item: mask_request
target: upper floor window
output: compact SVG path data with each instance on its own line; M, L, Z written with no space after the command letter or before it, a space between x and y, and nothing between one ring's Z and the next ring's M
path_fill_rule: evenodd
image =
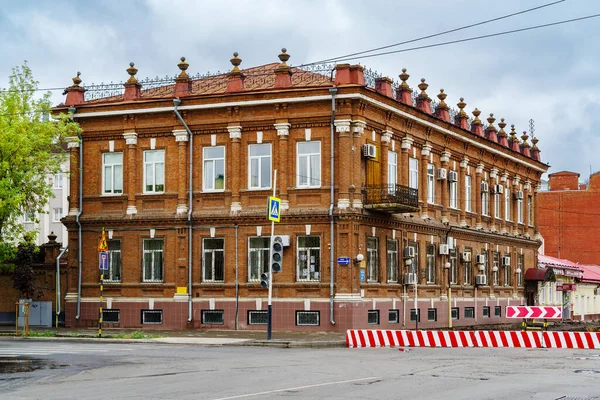
M495 218L500 218L501 213L500 210L500 194L496 192L495 194L494 192L494 214Z
M533 212L533 208L532 203L533 205L532 196L528 196L527 200L528 216L528 224L531 226L535 225L534 224Z
M320 281L320 236L298 236L297 241L297 281Z
M397 171L397 153L389 150L388 155L388 193L396 193L396 186L398 182Z
M523 276L524 270L523 272L524 260L524 256L522 255L517 255L517 285L521 287L522 285L523 287Z
M419 175L418 164L418 160L415 158L410 157L412 158L409 158L409 187L411 188L418 189L418 181Z
M367 282L378 282L378 248L378 237L367 237Z
M260 275L268 271L269 265L270 237L251 237L249 240L248 265L249 274L248 279L255 282L260 280Z
M54 174L53 187L55 189L62 189L63 187L63 176L64 176L62 172L57 172L59 173Z
M435 168L434 164L428 163L427 168L427 202L431 204L435 204Z
M481 193L482 211L482 215L487 216L489 215L489 199L490 199L488 190L484 191L482 189ZM484 185L487 189L489 186L486 181L482 181L482 187L484 187Z
M271 144L254 144L249 146L249 189L269 189L271 186L271 164L272 160L271 151Z
M102 157L103 169L103 187L102 194L119 194L123 193L123 153L119 152L118 153L112 152L114 153L103 153Z
M36 214L37 213L28 211L23 213L23 222L26 223L31 223L36 221Z
M164 150L149 150L144 152L144 193L160 193L164 192L165 177L164 174Z
M487 285L489 285L490 279L490 273L489 275L490 270L489 266L490 264L489 255L488 251L482 251L481 254L484 258L484 262L483 264L484 268L482 272L482 274L486 276Z
M435 262L435 252L436 248L434 244L428 244L426 248L426 264L427 284L434 284L436 279Z
M499 277L500 254L501 253L495 252L494 251L493 256L493 270L492 268L493 276L493 285L495 286L499 285L498 277Z
M320 187L321 181L321 153L320 149L321 145L320 141L310 141L306 142L298 142L297 147L297 187Z
M463 273L464 271L463 278L463 283L466 285L472 285L473 268L472 265L472 250L469 248L465 248L464 251L465 256L463 256ZM468 260L470 261L465 261Z
M163 249L164 243L163 239L143 239L143 282L163 282Z
M109 269L105 275L105 279L109 281L117 282L121 281L121 240L107 240L108 247Z
M458 209L458 181L449 181L449 203L450 208Z
M504 271L503 277L504 279L504 286L511 286L511 267L510 263L508 264L503 265ZM510 257L510 255L508 255L506 256Z
M203 241L203 282L224 282L224 239L220 238L205 238Z
M203 147L203 191L223 191L225 187L225 146L216 146L214 147Z
M407 245L407 247L412 247L414 250L414 258L412 258L411 263L408 268L408 272L412 273L417 274L417 281L419 280L418 276L419 266L419 243L416 241L409 241Z
M472 183L471 176L466 174L465 179L465 209L468 213L472 211Z
M522 224L524 222L523 219L523 200L519 199L517 201L517 215L518 223Z
M457 254L458 252L456 247L452 247L454 248L449 249L450 274L450 283L453 284L457 284L458 282L458 265Z
M54 208L53 211L53 222L60 222L60 221L63 216L63 209L61 208Z
M507 187L505 187L505 220L510 222L511 218L511 213L510 215L511 207L511 198L510 189L507 185Z
M398 240L388 239L387 242L387 264L388 282L398 282Z

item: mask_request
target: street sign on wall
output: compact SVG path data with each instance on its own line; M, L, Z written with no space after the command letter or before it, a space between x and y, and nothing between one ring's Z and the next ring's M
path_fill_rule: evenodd
M558 319L562 318L562 307L558 306L506 306L506 318L531 318L554 319Z
M349 265L350 263L350 257L338 257L337 262L340 265Z

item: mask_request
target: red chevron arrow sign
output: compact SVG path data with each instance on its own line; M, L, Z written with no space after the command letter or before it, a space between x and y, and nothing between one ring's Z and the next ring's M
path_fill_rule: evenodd
M535 318L554 319L558 319L562 318L562 307L558 306L506 306L506 318Z

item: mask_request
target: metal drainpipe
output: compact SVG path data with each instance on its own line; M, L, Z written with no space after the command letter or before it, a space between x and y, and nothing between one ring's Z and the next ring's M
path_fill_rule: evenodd
M186 130L189 136L189 202L187 218L188 222L188 323L192 321L193 317L192 296L192 242L193 244L192 235L192 222L191 215L192 217L193 195L193 135L187 124L185 122L177 109L181 103L181 99L173 99L174 107L174 112Z
M235 288L235 330L238 330L239 308L239 277L238 272L239 274L238 267L238 226L236 222L235 229L235 267L235 277L236 275Z
M61 297L60 292L60 260L63 255L67 251L68 247L64 247L61 251L59 255L57 256L56 261L56 269L57 273L56 278L56 314L55 318L56 328L58 328L58 322L59 316L61 312L60 297Z
M77 300L77 310L75 318L76 320L80 320L81 306L81 297L82 275L82 227L80 221L80 217L82 213L82 185L83 181L82 177L83 173L83 142L81 133L78 131L79 147L79 191L78 195L79 199L79 209L76 218L76 222L78 229L78 277ZM71 122L74 122L74 115L76 111L76 107L70 107L69 109Z
M334 145L334 136L335 106L335 96L337 92L337 88L330 88L329 91L332 97L331 102L332 100L331 106L332 110L331 114L330 133L330 167L331 171L330 194L331 201L329 209L330 229L330 323L335 326L334 313L334 257L335 247L334 224L334 217L333 213L334 203L335 176L334 165L335 156Z

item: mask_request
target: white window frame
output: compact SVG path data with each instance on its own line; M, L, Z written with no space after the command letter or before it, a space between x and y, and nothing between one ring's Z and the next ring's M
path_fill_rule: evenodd
M534 225L533 216L533 198L532 196L528 196L528 212L529 220L528 222L529 226L533 227Z
M498 193L494 193L494 216L496 219L500 219L501 218L500 205L500 194Z
M153 239L147 238L149 239L143 239L143 250L142 273L142 279L144 283L154 283L152 282L161 283L164 281L164 239L157 238ZM151 241L158 241L162 242L162 249L146 249L146 243L149 243ZM160 278L157 277L156 268L157 267L155 258L158 253L162 254L161 255ZM147 257L150 257L152 265L151 272L151 276L149 277L146 276L146 263Z
M472 261L467 261L469 262L463 262L463 284L466 285L473 285L473 268ZM470 253L471 257L470 259L473 260L473 253L472 249L466 249L465 247L464 252L466 253Z
M252 190L265 190L271 188L272 164L272 147L271 143L267 143L263 144L252 144L248 146L248 188ZM268 182L262 182L263 163L263 159L268 159ZM268 148L268 155L252 155L252 148ZM252 177L253 175L253 161L256 161L256 174L258 181L256 185L253 185Z
M296 166L297 188L317 188L321 187L321 174L322 170L321 161L321 141L303 141L297 142L296 151L297 149ZM301 145L307 143L317 143L319 147L319 152L310 152L300 153ZM319 161L315 164L318 166L318 171L314 171L314 177L311 173L311 161L313 157L317 157ZM301 159L306 159L306 166L304 171L301 171ZM306 183L301 182L306 177Z
M62 171L59 172L55 174L54 173L53 182L53 189L63 189L63 175L64 175Z
M203 170L202 177L203 192L221 192L225 191L226 185L226 151L225 146L207 146L203 148L203 161L202 166ZM220 160L223 165L223 188L216 188L216 167L218 164ZM206 151L212 149L222 149L222 157L217 157L207 158ZM212 169L212 176L207 178L207 165L211 163Z
M482 213L483 216L489 216L490 200L490 196L489 192L481 192Z
M367 281L372 283L379 282L379 238L370 235L367 239L367 256L366 260L367 264ZM370 247L371 243L375 243L375 247Z
M145 150L143 153L144 168L143 179L143 185L144 193L152 194L153 193L164 193L166 177L165 176L165 149L158 149L156 150ZM162 161L146 161L146 156L152 153L162 154ZM158 190L159 183L157 183L156 176L156 172L162 167L162 175L163 179L162 186L162 190ZM148 182L147 172L147 168L149 165L152 169L152 182ZM147 190L148 183L152 186L151 190Z
M203 238L202 243L202 282L210 282L223 283L225 279L225 257L224 253L225 243L225 238ZM221 239L222 243L222 247L219 249L206 249L206 241L216 241ZM219 254L223 261L222 262L222 279L216 279L216 272L217 262ZM211 253L211 260L210 269L212 278L207 278L207 254Z
M112 152L106 153L106 152L102 154L102 195L106 196L117 195L121 195L123 192L123 152ZM110 163L106 162L106 155L121 155L121 162L118 163L114 162ZM106 188L107 173L108 169L108 177L111 182L111 188L108 192ZM116 188L117 178L118 175L120 175L120 190ZM144 189L145 187L145 180L144 182ZM144 173L145 175L145 168Z
M63 211L62 207L56 207L58 208L53 208L53 222L60 222L60 221L63 216Z
M419 187L419 170L418 159L411 157L409 157L409 187L414 189L418 189Z
M435 175L435 165L431 163L427 163L427 202L430 204L435 204L435 183L436 182Z
M109 282L120 282L122 277L122 241L119 239L111 239L107 241L108 245L108 250L109 268L104 277L105 280ZM118 248L114 248L117 246L112 246L118 242ZM118 254L118 258L114 257ZM119 270L117 275L116 270Z
M303 235L301 236L297 236L297 249L296 258L297 264L296 273L298 282L319 282L321 279L321 237L317 235ZM319 242L319 247L311 246L300 247L300 242L301 238L317 238ZM306 263L307 277L304 277L301 272L303 263ZM315 271L311 271L310 266L311 262L313 256L315 263ZM301 260L300 252L307 252L306 256L307 260ZM318 278L315 277L315 272L318 272Z
M458 187L459 183L458 180L455 182L449 182L449 207L453 209L458 209Z
M452 284L456 285L458 282L458 249L455 247L451 249L450 248L449 252L450 272L449 270L450 276L450 284Z
M267 272L270 262L269 255L270 257L270 237L258 236L248 238L248 282L260 282L260 274ZM251 241L257 239L266 240L266 247L252 247ZM253 275L253 271L256 271L256 275ZM252 264L256 263L256 265Z
M511 271L512 269L510 264L508 265L503 265L504 271L503 270L504 280L504 286L506 287L510 287L511 285ZM510 257L510 254L505 255L509 257ZM511 258L511 264L512 262L512 256Z
M398 240L388 238L386 241L387 257L387 279L388 283L398 283Z
M519 225L524 223L523 218L523 200L519 199L517 201L517 215Z
M392 193L392 194L396 192L396 186L398 183L398 169L397 171L398 156L396 152L392 151L388 151L388 173L387 177L388 181L388 193Z
M522 255L517 255L517 269L521 271L521 272L517 274L517 286L522 288L523 284L523 280L524 270L523 272L524 256Z
M511 196L510 189L507 185L505 188L505 220L507 221L511 221Z
M26 223L34 223L36 219L36 212L26 211L23 214L23 222Z
M465 175L465 211L468 212L472 212L472 179L470 175Z
M426 270L427 284L435 284L436 280L436 251L437 247L432 243L428 243L426 246Z
M498 252L493 252L493 261L492 266L495 267L495 272L493 267L492 269L493 283L493 286L499 286L499 282L500 262L500 253Z

